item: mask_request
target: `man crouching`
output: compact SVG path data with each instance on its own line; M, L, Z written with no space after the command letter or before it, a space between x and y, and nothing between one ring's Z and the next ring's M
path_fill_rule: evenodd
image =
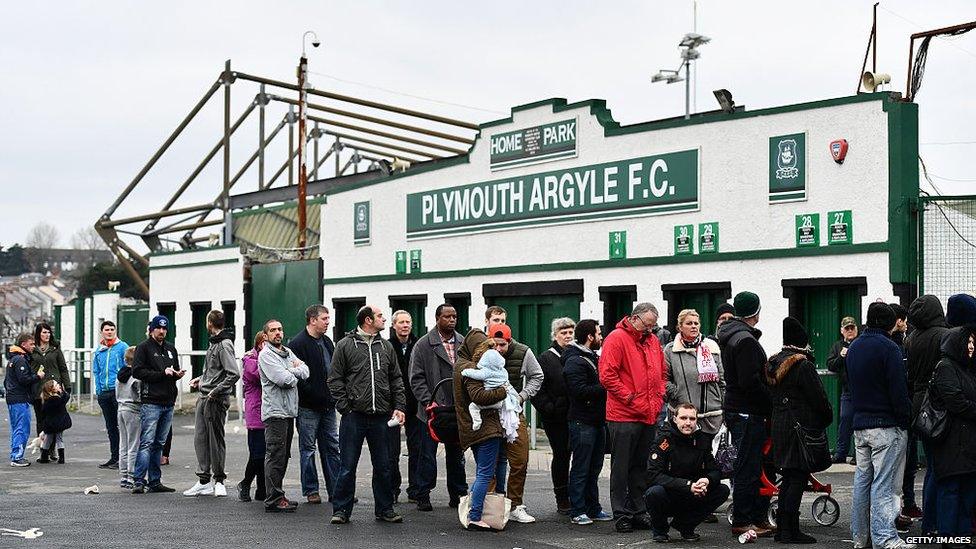
M698 541L701 537L695 533L695 528L729 498L730 489L720 482L720 470L712 454L709 438L705 433L698 431L696 407L688 402L677 406L673 420L664 425L651 449L647 468L649 489L645 492L645 502L650 515L654 542L670 542L668 518L673 517L669 525L677 530L684 541Z

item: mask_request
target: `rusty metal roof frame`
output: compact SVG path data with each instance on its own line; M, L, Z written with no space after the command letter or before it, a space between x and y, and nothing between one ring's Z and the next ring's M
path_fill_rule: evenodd
M146 295L149 288L130 262L148 265L148 260L119 237L120 233L139 236L151 251L162 251L164 240L172 242L166 235L185 233L175 241L184 249L193 248L207 239L193 235L200 228L225 225L225 238L232 233L232 211L235 207L254 206L256 199L280 200L288 195L281 192L295 183L296 158L295 135L296 116L293 107L298 105L299 85L231 70L229 59L218 77L95 224L95 229ZM327 100L335 104L306 103L312 114L307 118L315 124L306 141L312 150L311 177L315 184L310 184L307 194L311 196L334 184L346 184L362 177L376 177L375 169L388 170L390 162L398 159L418 163L466 153L474 141L478 124L312 88L306 86L306 94ZM223 129L218 140L158 211L116 219L114 214L184 131L221 88L223 88ZM223 185L212 202L178 207L173 207L219 152L223 153ZM235 173L231 172L230 150L232 137L256 110L258 114L259 146ZM287 125L288 131L288 156L268 180L265 176L265 151ZM258 84L258 93L236 119L231 120L231 88L239 82ZM245 200L231 200L230 191L249 171L257 161L257 192L246 193ZM288 105L288 110L270 133L266 133L266 109L272 102ZM330 157L335 161L332 178L319 178L319 172ZM321 156L318 141L327 136L333 139ZM287 185L268 192L287 170ZM369 162L368 172L359 173L361 162ZM214 211L222 211L223 218L209 218ZM148 221L141 230L130 226ZM314 116L315 111L332 116ZM297 190L290 195L297 198Z

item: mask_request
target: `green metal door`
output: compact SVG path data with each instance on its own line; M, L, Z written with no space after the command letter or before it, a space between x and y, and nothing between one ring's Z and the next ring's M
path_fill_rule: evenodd
M206 351L209 345L209 334L207 329L206 318L211 308L211 304L207 302L205 303L191 303L191 346L193 351ZM202 374L204 368L205 356L191 356L192 373L192 377L196 377Z
M333 338L336 343L349 332L357 328L356 317L358 312L366 303L364 298L338 298L333 300L334 312L332 320L333 324Z
M426 296L399 297L390 297L390 305L391 311L388 317L388 325L392 337L393 332L392 319L393 312L399 310L403 310L411 315L412 323L412 333L419 338L426 334L428 330L425 324L425 310L427 302Z
M261 328L266 321L273 318L279 320L283 325L286 342L305 327L304 311L309 305L322 303L322 264L320 259L253 265L251 269L251 316L255 331Z
M716 317L715 312L718 306L727 301L729 291L722 289L713 290L709 289L701 289L699 290L688 290L670 291L665 294L668 301L668 316L666 325L674 335L678 333L677 318L680 311L687 309L694 309L699 315L702 333L707 335L716 333Z
M169 343L174 344L177 330L177 326L175 320L176 305L172 303L158 303L157 308L158 314L166 317L169 323L166 339Z
M491 305L497 305L506 309L507 315L507 322L512 329L514 338L532 348L537 357L551 345L551 323L555 318L568 317L577 320L579 316L581 297L574 295L556 295L554 296L498 297L493 299Z
M457 315L457 321L456 330L464 336L470 331L471 327L469 315L470 314L471 298L470 293L459 293L457 294L445 294L445 303L449 304L455 308Z
M148 315L149 311L149 304L141 304L137 305L120 305L118 308L118 338L130 345L137 345L146 339L146 330L149 319Z
M610 292L604 294L604 315L602 332L604 336L611 331L622 318L628 315L632 312L636 296L636 292L622 291L624 292Z

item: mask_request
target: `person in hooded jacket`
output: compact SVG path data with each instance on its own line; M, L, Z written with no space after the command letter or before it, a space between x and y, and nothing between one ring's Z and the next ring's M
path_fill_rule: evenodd
M922 295L910 303L908 317L909 323L914 329L905 340L905 349L907 356L908 386L912 401L912 419L917 416L935 368L941 357L941 346L943 338L949 330L940 300L935 295ZM932 450L927 440L921 439L926 461L926 470L923 482L921 524L921 532L934 532L936 524L936 484L932 459ZM913 510L903 508L902 514L915 519Z
M933 408L947 411L947 431L941 440L932 445L934 472L937 482L937 532L943 536L970 536L973 532L972 518L976 502L976 439L973 435L976 430L976 360L974 356L974 339L976 335L976 326L971 325L952 329L943 339L942 348L943 357L935 368L930 390L930 397Z
M30 433L30 413L33 386L44 379L45 372L34 372L30 366L31 354L34 348L34 338L29 332L17 335L15 342L8 350L8 361L4 379L5 396L8 409L10 429L10 465L14 467L27 467L31 463L24 458L24 454Z
M566 385L563 375L562 353L573 340L576 323L570 317L553 319L551 326L552 343L549 349L539 355L538 359L544 375L542 386L533 400L533 406L538 411L552 451L551 475L558 514L568 515L571 509L568 490L570 461L569 432L567 414L569 405Z
M112 321L106 320L101 323L100 327L101 339L92 356L92 374L97 401L101 409L110 444L110 459L97 467L104 469L117 469L119 455L118 404L115 392L118 371L125 366L124 358L125 352L129 345L117 338L117 327Z
M819 472L806 469L801 458L801 442L795 435L794 429L796 422L808 429L822 431L832 422L833 412L818 374L812 353L809 348L809 336L800 321L788 316L783 322L783 349L767 361L764 378L768 387L772 403L771 420L771 432L773 463L781 470L782 478L779 491L776 541L783 543L814 544L815 538L799 531L799 509L803 493L810 473Z
M976 324L976 297L968 294L955 294L948 298L946 306L946 323L951 328L959 327L969 325Z

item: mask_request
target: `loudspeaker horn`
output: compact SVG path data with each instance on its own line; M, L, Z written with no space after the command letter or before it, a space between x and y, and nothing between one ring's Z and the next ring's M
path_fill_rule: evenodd
M862 84L865 89L870 92L874 92L879 87L883 84L890 83L891 79L890 75L886 73L873 73L869 71L865 71L862 76Z

